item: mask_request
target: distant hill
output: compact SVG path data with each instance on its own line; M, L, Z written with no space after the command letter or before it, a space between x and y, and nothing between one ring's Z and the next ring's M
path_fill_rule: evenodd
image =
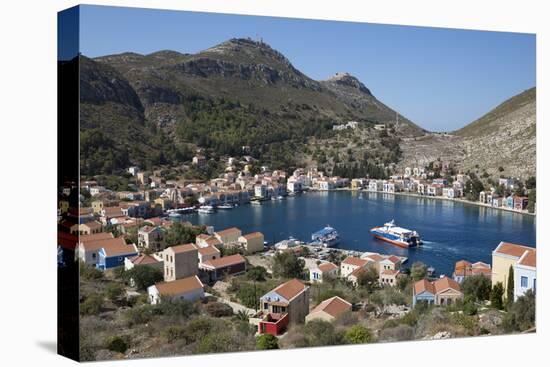
M525 178L536 175L536 88L533 87L505 101L489 112L461 129L447 135L431 134L412 140L402 141L403 159L399 164L403 166L419 164L426 164L438 158L457 161L461 169L465 171L470 170L480 174L484 172L494 177L499 177L500 175Z
M105 149L113 153L115 163L99 168L102 174L121 168L121 161L150 166L162 163L180 163L189 158L190 151L198 146L208 149L215 154L241 155L241 146L251 146L252 155L260 157L268 163L290 167L303 164L290 149L299 149L308 138L324 139L333 137L332 125L354 120L361 123L361 129L372 129L375 124L394 125L398 114L381 102L360 82L348 73L323 81L313 80L294 67L286 57L266 44L248 39L232 39L195 54L184 54L173 51L161 51L146 55L126 53L95 58L81 57L81 125L83 133L94 129L106 135L109 141ZM401 115L395 134L399 137L421 136L424 131ZM90 168L84 172L91 174L100 166L100 162L91 162Z

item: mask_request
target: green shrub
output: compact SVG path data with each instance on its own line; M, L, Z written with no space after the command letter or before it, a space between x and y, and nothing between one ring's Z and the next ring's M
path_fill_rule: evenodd
M210 302L204 306L205 311L211 316L216 317L223 317L232 316L233 314L233 309L227 304L219 302Z
M121 285L117 283L110 283L106 286L105 290L105 294L109 299L113 301L117 299L122 295L124 291L124 287Z
M137 306L130 309L125 312L125 318L129 326L131 327L135 325L142 325L148 322L153 318L154 314L154 306L146 304L145 305Z
M519 297L515 302L511 304L507 313L503 318L502 325L505 331L510 332L527 330L535 326L536 306L536 298L532 290L528 290L523 296Z
M355 325L348 329L345 334L345 338L349 343L356 344L361 344L370 342L372 339L372 335L369 329L361 325Z
M170 326L162 331L162 334L165 339L169 342L171 342L175 341L179 339L185 339L187 336L186 329L180 326L174 325L175 326Z
M476 306L473 302L465 302L463 308L463 312L467 315L471 315L469 316L476 315L478 311L478 310Z
M112 336L105 339L105 348L111 351L122 353L123 353L127 350L129 346L128 344L129 344L126 337L116 336Z
M150 286L162 281L163 279L163 275L162 271L156 268L149 266L137 266L125 272L124 277L128 280L132 279L137 289L144 291Z
M101 310L103 303L103 296L100 294L93 294L89 296L80 304L80 312L85 315L93 315L98 314Z
M95 267L84 263L85 262L80 262L79 273L80 271L80 277L85 280L95 280L102 279L104 275L102 271L101 271Z
M260 350L280 349L279 348L278 343L278 339L274 336L270 334L262 334L256 338L256 348Z

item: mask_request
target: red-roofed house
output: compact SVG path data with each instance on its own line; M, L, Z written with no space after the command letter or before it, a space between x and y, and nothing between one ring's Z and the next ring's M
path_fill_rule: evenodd
M244 248L247 253L253 253L263 251L264 245L264 235L260 232L254 232L239 237L238 240L239 244Z
M169 282L158 283L148 288L149 301L153 304L157 304L160 303L162 298L168 298L173 300L186 301L194 301L204 297L204 286L198 277L195 275L189 277L183 278Z
M496 249L492 252L492 286L496 285L498 282L502 283L506 295L507 289L508 277L510 270L510 268L515 269L516 265L525 253L529 251L535 251L535 248L523 245L506 242L500 242ZM516 277L514 276L514 281Z
M201 273L201 279L208 283L214 282L228 275L236 275L244 273L246 270L246 260L242 255L238 254L228 256L220 257L202 262L199 266Z
M453 273L453 279L459 283L461 283L467 278L471 276L478 275L482 275L486 276L491 280L491 265L481 262L477 262L473 264L465 260L461 260L455 263L455 269Z
M452 279L445 276L431 282L425 279L415 282L413 289L413 307L419 302L427 302L428 304L443 305L449 305L459 300L463 299L463 294L461 291L459 283Z
M347 278L351 273L360 268L365 268L366 266L369 262L369 260L365 259L361 259L356 257L348 256L341 262L340 269L340 273L341 277Z
M306 323L315 320L321 320L331 322L335 320L338 316L344 313L352 310L352 304L341 298L337 296L335 296L322 302L317 306L307 315L305 319Z
M309 287L305 285L297 279L292 279L275 288L260 298L260 314L261 320L258 325L258 331L260 334L267 333L274 335L281 335L287 328L289 323L303 323L309 310Z
M325 262L320 264L315 267L310 269L310 282L323 282L323 279L332 278L336 278L338 275L338 266L330 262Z
M193 244L184 244L166 248L162 253L162 258L164 262L164 280L168 282L183 278L189 277L198 274L198 252L196 246Z
M536 293L536 249L530 251L526 251L520 258L517 262L514 269L514 298L516 299L521 296L523 296L529 289Z

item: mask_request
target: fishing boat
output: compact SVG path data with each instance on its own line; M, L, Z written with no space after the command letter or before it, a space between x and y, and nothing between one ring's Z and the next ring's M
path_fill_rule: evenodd
M311 235L311 239L313 243L318 243L325 247L330 247L338 245L340 242L340 238L338 232L334 228L327 225L327 226Z
M415 247L422 244L419 234L415 231L396 226L394 220L390 222L386 223L381 227L375 227L370 230L374 237L381 240L395 245L400 247L405 248Z
M259 200L252 200L251 199L250 204L255 205L262 205L262 202Z
M198 213L203 214L207 214L214 213L214 207L209 205L204 205L200 207L199 206Z

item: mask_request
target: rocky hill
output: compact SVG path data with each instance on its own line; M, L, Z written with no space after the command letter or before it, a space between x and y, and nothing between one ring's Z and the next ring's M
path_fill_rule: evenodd
M430 162L438 159L455 161L460 169L464 171L470 170L479 173L487 172L490 176L497 177L501 175L524 178L536 175L536 88L531 88L507 100L477 120L452 133L446 134L427 134L421 138L403 139L401 145L403 156L400 166L426 165Z
M296 151L311 137L322 139L333 137L332 125L359 120L361 129L372 129L376 123L395 124L397 113L381 102L360 82L347 73L325 81L313 80L294 67L286 57L266 44L248 39L232 39L195 54L184 54L173 51L161 51L146 55L127 53L100 57L92 59L81 56L81 115L83 132L103 133L109 140L106 150L116 147L120 152L114 152L115 159L123 152L125 156L99 170L109 173L109 167L120 168L119 161L128 161L145 166L165 163L178 163L189 158L189 151L199 146L210 150L216 154L240 155L242 146L250 146L252 154L270 163L291 167L303 163L298 161ZM398 138L423 135L423 130L400 115L399 126L395 134ZM91 166L97 167L99 162L92 162Z

